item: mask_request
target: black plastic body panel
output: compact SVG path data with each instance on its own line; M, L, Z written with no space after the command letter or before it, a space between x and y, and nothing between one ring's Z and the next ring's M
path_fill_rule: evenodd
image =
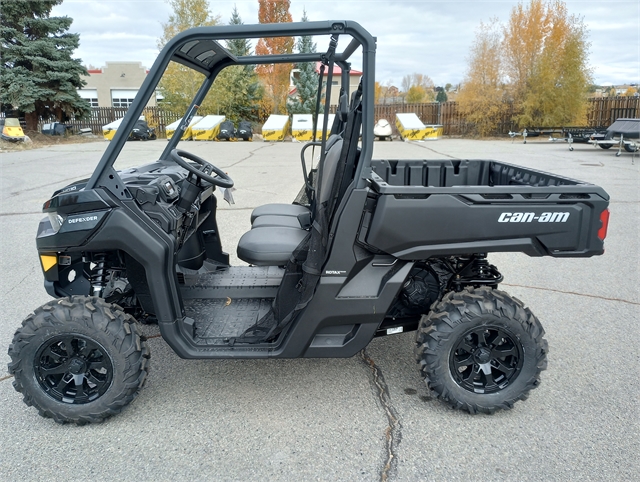
M609 196L602 188L570 179L512 165L485 160L443 161L404 160L400 161L372 161L371 188L378 195L371 219L367 224L366 244L404 260L419 260L431 257L483 252L520 251L532 256L591 256L604 253L603 242L596 234L601 226L600 215L607 208Z

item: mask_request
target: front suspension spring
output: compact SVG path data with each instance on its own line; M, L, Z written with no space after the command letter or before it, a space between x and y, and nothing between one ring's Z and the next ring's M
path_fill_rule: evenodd
M90 277L92 295L100 297L106 284L107 272L105 268L106 262L106 254L102 253L97 253L99 254L94 254L93 259L95 266L91 273L91 279Z

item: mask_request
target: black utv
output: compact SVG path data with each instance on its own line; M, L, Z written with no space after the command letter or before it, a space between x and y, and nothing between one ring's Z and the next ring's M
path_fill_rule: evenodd
M347 20L297 23L203 27L182 32L164 47L90 179L61 188L42 207L46 216L38 227L37 244L47 291L55 298L27 316L9 348L14 386L42 415L60 422L95 423L118 412L138 395L148 371L149 349L138 328L138 323L156 321L163 339L180 357L196 359L249 358L352 357L376 337L416 330L415 353L418 368L429 389L450 406L474 413L509 409L536 387L546 366L547 347L542 326L528 308L499 288L503 277L486 256L493 251L523 252L531 256L584 257L602 254L608 219L608 194L599 187L571 179L490 160L373 160L375 39L358 24ZM330 86L337 71L342 88L337 100L328 89L324 98L324 111L337 102L337 112L332 126L325 115L322 139L302 146L303 187L296 203L259 205L251 214L252 228L241 237L236 252L249 266L231 266L221 244L216 214L220 193L234 185L230 175L203 159L175 147L182 136L174 135L159 159L119 172L112 166L171 60L205 75L204 81L177 129L184 132L219 73L226 67L256 64L319 62ZM225 39L304 36L326 41L326 49L318 53L236 57L225 48ZM359 88L349 91L350 61L355 54L363 72ZM303 159L313 150L320 155L317 169L308 173Z

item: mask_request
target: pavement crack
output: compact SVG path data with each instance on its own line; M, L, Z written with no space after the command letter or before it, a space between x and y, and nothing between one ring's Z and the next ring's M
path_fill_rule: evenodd
M3 295L5 296L9 295L12 292L26 280L35 270L35 269L33 266L22 279L17 283L6 293Z
M640 306L640 303L628 300L618 298L608 297L577 292L560 290L556 289L524 285L506 283L502 283L502 285L516 287L534 289L539 290L559 293L592 298L610 301L620 302Z
M227 169L237 165L238 164L247 160L254 156L259 150L272 146L274 144L266 144L254 150L249 152L249 154L245 157L229 165L224 167L224 169Z
M385 429L386 447L386 461L380 473L380 481L385 482L389 480L390 473L397 465L397 448L401 440L401 431L402 427L396 410L392 404L388 388L383 375L380 369L364 349L360 353L363 361L371 371L371 381L376 390L377 396L383 408L388 421L387 429Z
M79 179L89 178L90 174L88 175L80 175L72 177L41 185L12 192L10 192L10 196L14 197L24 193L56 185L60 185L63 183L70 181L75 181Z
M425 145L423 145L417 141L409 141L411 144L421 148L426 149L436 154L440 155L445 156L452 159L457 159L457 157L444 153L437 151Z
M18 216L25 215L42 214L42 211L37 211L33 212L25 212L5 213L0 213L0 217L9 216Z

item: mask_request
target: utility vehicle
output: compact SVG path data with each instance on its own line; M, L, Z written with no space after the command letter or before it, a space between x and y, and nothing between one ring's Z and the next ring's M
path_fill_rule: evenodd
M507 409L535 388L546 365L547 346L539 320L520 302L497 288L504 277L487 259L488 252L523 252L531 256L584 257L602 254L608 219L608 195L600 186L489 160L372 160L376 40L358 24L346 21L204 27L184 31L169 42L160 54L91 177L60 189L43 206L46 216L38 227L37 246L48 293L56 297L27 316L9 348L14 386L41 414L58 422L94 423L118 412L138 395L148 371L149 349L136 324L155 321L165 342L181 357L196 359L330 357L352 357L376 337L416 330L415 354L421 375L434 394L453 407L476 413ZM231 176L206 160L175 148L221 69L232 65L322 62L320 80L327 69L327 85L333 85L334 64L340 67L342 88L333 125L325 115L322 139L302 146L303 187L295 204L264 204L251 212L252 228L240 238L236 254L249 265L232 267L221 245L216 214L220 193L234 185ZM204 82L158 161L117 172L113 164L170 61L205 74ZM235 57L225 47L225 39L312 35L329 46L320 53ZM359 88L349 92L350 58L360 52L363 73ZM314 150L319 154L318 169L307 172L304 157ZM331 89L326 89L325 110L331 105Z

